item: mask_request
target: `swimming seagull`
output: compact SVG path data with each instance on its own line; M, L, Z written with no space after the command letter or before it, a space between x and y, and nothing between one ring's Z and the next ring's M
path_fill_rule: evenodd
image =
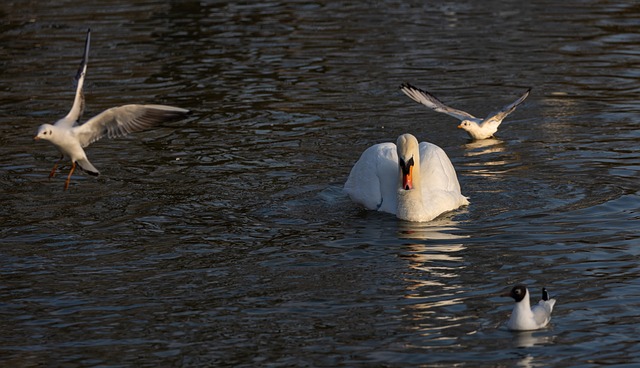
M532 88L530 88L519 98L512 103L505 106L500 110L490 114L484 119L477 118L466 112L452 108L447 106L434 96L428 92L415 87L408 83L403 83L400 87L401 91L415 101L424 105L438 112L445 113L458 119L462 122L457 127L465 130L471 138L477 140L491 138L497 131L503 119L507 117L520 104L527 98Z
M556 301L555 299L549 299L549 295L545 287L542 290L542 299L534 306L530 308L529 292L525 285L516 285L508 292L501 296L512 297L516 303L509 320L506 325L508 329L516 331L535 330L543 328L549 323L551 314Z
M54 177L58 164L66 157L70 158L72 162L71 169L65 182L64 190L68 189L71 177L77 165L88 174L96 176L100 173L89 161L83 149L92 143L104 137L115 138L146 129L160 123L184 118L190 111L182 108L163 105L139 105L133 104L110 108L93 117L83 124L77 125L84 110L85 100L84 102L83 85L87 69L90 38L90 28L87 32L83 57L76 76L77 86L73 106L67 115L53 124L44 124L39 127L34 138L36 140L47 140L53 143L62 155L49 174L49 178Z

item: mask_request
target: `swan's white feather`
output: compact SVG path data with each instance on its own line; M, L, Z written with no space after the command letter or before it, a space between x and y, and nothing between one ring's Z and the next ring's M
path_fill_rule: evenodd
M397 214L398 204L398 196L404 194L400 182L400 171L396 144L390 143L381 143L367 148L353 167L343 189L353 201L371 210L376 210L393 214ZM416 221L429 221L441 214L469 203L467 198L461 194L460 187L454 167L446 154L440 147L428 142L420 142L419 147L421 185L419 189L422 197L420 213L415 213L408 218L401 218L405 220Z

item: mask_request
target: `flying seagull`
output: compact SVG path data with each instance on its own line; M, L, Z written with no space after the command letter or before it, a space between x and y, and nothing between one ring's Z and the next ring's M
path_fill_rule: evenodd
M87 33L83 57L76 76L77 87L73 106L67 115L53 124L44 124L39 127L35 135L34 140L47 140L54 144L61 154L60 158L56 163L50 173L49 178L54 176L59 163L67 156L72 162L71 169L65 182L64 190L68 189L71 177L77 165L90 175L98 176L99 172L89 161L83 148L104 137L113 138L119 137L149 128L159 123L178 120L184 118L191 111L177 107L162 105L147 105L131 104L110 108L91 118L83 124L79 125L79 120L84 110L85 103L83 91L83 86L86 74L90 40L90 28Z
M498 111L490 114L484 119L477 118L466 112L447 106L434 96L428 92L420 89L408 83L403 83L400 87L401 91L415 101L424 105L438 112L444 113L454 117L462 122L457 127L465 130L472 139L478 140L491 138L497 131L503 119L507 117L520 104L527 98L532 88L530 88L519 98L512 103L505 106Z

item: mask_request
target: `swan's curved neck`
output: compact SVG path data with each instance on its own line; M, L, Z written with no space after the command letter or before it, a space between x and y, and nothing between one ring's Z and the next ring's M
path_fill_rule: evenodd
M399 173L397 189L397 204L396 213L397 217L410 221L420 221L420 218L425 212L421 182L419 160L415 157L412 161L413 167L411 168L410 187L407 186L406 171L402 167L399 169Z
M410 221L426 221L427 211L425 211L423 197L423 191L420 174L421 170L420 161L420 147L416 138L410 134L402 134L398 139L396 144L399 170L398 168L397 202L396 215L398 218Z

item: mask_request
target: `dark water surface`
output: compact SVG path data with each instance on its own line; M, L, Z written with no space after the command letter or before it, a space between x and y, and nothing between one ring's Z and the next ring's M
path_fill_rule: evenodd
M638 126L640 81L640 7L636 2L562 1L524 2L487 1L433 2L251 2L236 4L213 2L110 1L107 6L76 2L11 2L0 5L0 258L0 363L8 367L53 366L247 366L589 366L640 362L640 230L640 130ZM352 204L340 191L350 169L364 149L374 143L393 140L404 131L441 146L450 155L471 205L426 224L405 223L385 214L367 212ZM51 144L31 141L37 126L64 116L73 101L73 81L88 26L93 32L86 87L86 118L112 106L130 103L166 103L194 110L190 119L120 139L99 141L87 149L88 157L103 174L97 179L78 173L67 192L61 191L68 166L53 180L46 178L58 155ZM397 86L404 80L425 88L451 105L482 116L519 96L529 86L532 95L504 122L495 140L469 142L452 117L430 111L402 95ZM550 329L516 334L505 329L512 302L497 295L515 283L527 283L536 297L544 285L558 300Z

